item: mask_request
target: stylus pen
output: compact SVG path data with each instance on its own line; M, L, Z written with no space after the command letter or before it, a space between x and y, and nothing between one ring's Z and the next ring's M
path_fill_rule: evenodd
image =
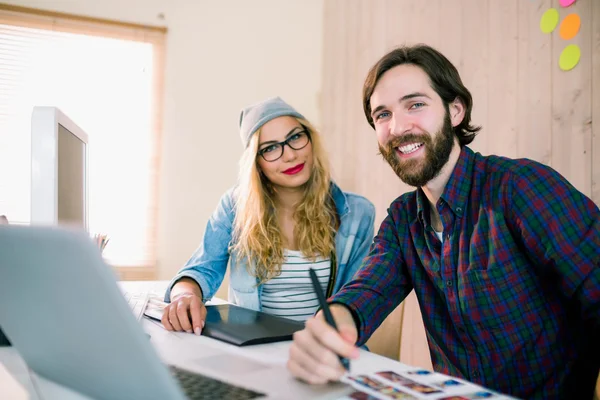
M331 313L322 290L318 279L316 274L313 269L314 268L309 268L309 272L312 283L313 288L317 296L320 306L323 311L326 322L331 326L337 331L339 331ZM339 355L337 355L343 367L348 371L350 370L350 363L348 359Z

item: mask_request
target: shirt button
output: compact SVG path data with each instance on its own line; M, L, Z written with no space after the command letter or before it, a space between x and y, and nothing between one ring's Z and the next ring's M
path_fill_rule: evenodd
M464 333L465 332L465 328L462 326L460 326L459 325L458 330L460 333Z
M449 280L446 282L446 286L448 287L452 287L453 284L451 280Z
M457 212L461 213L462 212L462 208L461 207L457 207L456 210Z
M451 235L449 234L446 235L446 240L449 240Z
M477 371L473 371L472 373L472 377L474 378L478 378L479 376L479 372Z

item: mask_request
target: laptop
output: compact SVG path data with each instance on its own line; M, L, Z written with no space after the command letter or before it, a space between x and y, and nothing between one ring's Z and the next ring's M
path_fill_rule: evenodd
M228 346L239 350L244 348L223 344L212 346L210 339L189 334L168 332L156 324L150 338L134 315L118 285L115 273L103 260L99 249L84 231L54 227L0 226L0 305L0 318L2 328L30 369L42 378L94 399L126 400L135 399L213 399L334 398L347 393L347 386L334 385L317 387L306 385L292 378L282 365L264 364L220 346ZM153 346L152 341L164 340L165 335L176 335L169 351Z

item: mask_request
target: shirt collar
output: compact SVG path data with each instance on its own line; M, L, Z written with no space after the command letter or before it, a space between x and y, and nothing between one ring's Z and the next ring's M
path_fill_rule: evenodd
M336 210L340 218L349 212L348 202L345 193L332 181L330 185L330 189L331 195L333 199Z
M475 154L471 149L466 146L462 146L459 158L441 196L441 197L448 205L457 216L461 217L465 212L470 191L471 191ZM428 200L421 188L418 188L416 193L417 209L418 218L424 223L427 219L423 218L425 210L429 210L428 205Z

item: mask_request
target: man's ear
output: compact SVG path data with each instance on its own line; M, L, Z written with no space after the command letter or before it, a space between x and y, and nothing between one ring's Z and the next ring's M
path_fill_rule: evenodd
M463 121L466 111L466 107L463 101L460 97L456 97L449 105L448 110L449 108L449 114L452 126L455 127L459 125Z

